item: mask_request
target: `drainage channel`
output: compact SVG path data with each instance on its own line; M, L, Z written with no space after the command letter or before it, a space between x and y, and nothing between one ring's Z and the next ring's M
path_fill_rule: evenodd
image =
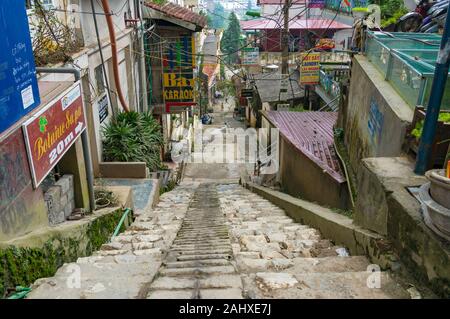
M220 204L215 184L211 183L199 184L193 196L182 224L160 270L159 275L151 285L148 298L152 299L165 298L207 299L212 298L242 298L242 284L241 279L234 266L232 249L224 216L220 208Z

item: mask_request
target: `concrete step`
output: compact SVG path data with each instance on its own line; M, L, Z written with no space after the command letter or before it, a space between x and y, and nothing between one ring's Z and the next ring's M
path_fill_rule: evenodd
M165 262L164 264L166 268L186 268L192 267L213 266L225 266L230 265L230 261L227 259L204 259L206 260L185 261L169 262Z
M170 253L174 253L178 255L197 255L202 254L200 255L207 254L232 254L232 249L230 245L228 248L220 249L195 249L189 250L185 249L179 250L175 250L171 249Z
M165 276L157 278L152 284L152 289L158 290L187 289L194 289L199 288L199 289L222 288L235 288L242 289L242 283L240 275L217 275L215 276L211 276L207 278L201 279L197 279L192 277L188 278L173 277Z
M209 275L228 274L232 274L236 272L234 266L228 265L230 266L210 266L183 268L167 268L160 270L160 274L164 276L190 276Z
M175 258L179 261L189 261L194 260L213 259L230 259L232 258L232 254L197 254L195 255L184 255L178 256Z

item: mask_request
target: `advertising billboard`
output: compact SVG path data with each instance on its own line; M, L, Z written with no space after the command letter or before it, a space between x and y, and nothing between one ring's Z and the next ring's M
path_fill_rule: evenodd
M37 187L77 139L85 129L86 125L82 98L82 94L80 82L76 83L54 100L46 105L46 106L23 124L23 128L26 146L31 169L34 187Z
M314 52L304 53L301 56L301 61L302 61L300 69L300 85L314 85L319 83L320 61L320 53Z
M189 106L195 104L195 78L194 74L195 62L195 42L193 36L181 36L177 37L165 38L166 43L163 48L162 57L162 65L163 71L162 75L163 93L164 102L166 107L166 112L171 112L172 108L177 107Z

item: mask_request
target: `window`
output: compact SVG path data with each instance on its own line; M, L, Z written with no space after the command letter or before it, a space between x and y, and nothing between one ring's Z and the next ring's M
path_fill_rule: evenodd
M102 67L102 65L100 65L96 67L94 71L95 73L95 77L97 89L97 93L99 96L105 92L105 86L104 75Z

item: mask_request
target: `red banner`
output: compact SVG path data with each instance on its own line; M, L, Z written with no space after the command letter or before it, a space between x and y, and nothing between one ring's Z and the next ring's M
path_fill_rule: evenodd
M51 102L30 119L23 124L23 128L34 186L37 187L67 151L86 128L80 83L77 82L57 98Z

